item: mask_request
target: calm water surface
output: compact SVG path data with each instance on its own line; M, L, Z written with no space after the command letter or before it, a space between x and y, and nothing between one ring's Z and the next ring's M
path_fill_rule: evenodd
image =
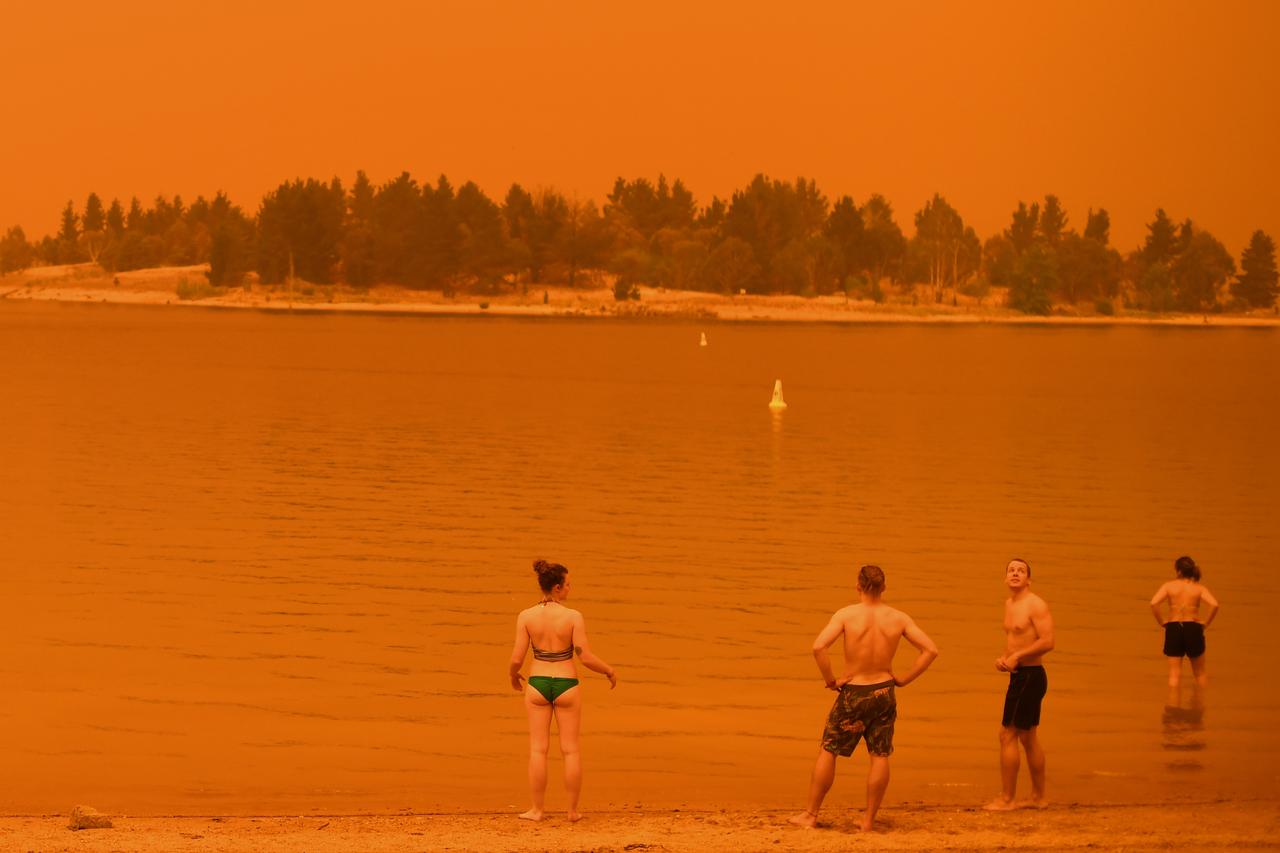
M832 610L852 599L856 566L875 561L887 570L890 602L909 611L943 650L932 670L901 694L890 801L977 802L997 789L996 738L1005 677L997 672L1005 560L1025 555L1059 625L1042 728L1053 799L1159 801L1171 797L1275 795L1280 789L1269 623L1280 594L1276 426L1280 339L1274 331L1220 329L740 325L312 316L0 302L0 536L4 584L0 604L0 811L49 812L83 801L120 813L504 808L525 803L523 706L504 678L515 613L539 598L529 561L540 555L568 563L597 651L619 670L619 689L585 672L585 807L800 806L829 701L808 650ZM1225 608L1208 635L1212 686L1204 697L1167 695L1159 632L1145 604L1182 552L1195 555ZM861 803L863 753L843 764L832 805ZM790 409L776 417L766 408L774 378L783 378ZM549 806L563 808L555 759Z

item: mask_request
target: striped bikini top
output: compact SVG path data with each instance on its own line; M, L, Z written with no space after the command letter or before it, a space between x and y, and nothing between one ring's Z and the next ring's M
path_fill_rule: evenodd
M530 641L534 659L539 661L550 662L559 662L568 661L573 658L574 648L572 644L567 648L561 651L553 652L545 651L538 648ZM543 600L540 604L545 607L548 604L559 603L551 600Z
M533 656L535 660L547 662L558 662L571 660L574 653L574 648L572 645L562 651L554 652L545 651L533 646L531 641Z

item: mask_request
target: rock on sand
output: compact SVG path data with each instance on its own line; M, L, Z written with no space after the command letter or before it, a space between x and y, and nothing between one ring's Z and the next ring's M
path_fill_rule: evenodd
M68 827L73 831L77 830L101 828L109 828L113 826L112 821L92 807L78 805L72 810Z

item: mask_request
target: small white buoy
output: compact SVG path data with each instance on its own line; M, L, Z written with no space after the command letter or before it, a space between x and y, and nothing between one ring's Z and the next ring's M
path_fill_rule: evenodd
M700 341L699 345L702 347L708 346L708 341L705 332L700 334Z
M776 380L771 401L768 407L773 410L781 410L787 408L787 404L783 398L782 384L780 379Z

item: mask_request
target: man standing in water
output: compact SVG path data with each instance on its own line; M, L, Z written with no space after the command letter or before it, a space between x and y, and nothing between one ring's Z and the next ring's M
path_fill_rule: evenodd
M1005 580L1011 596L1006 600L1003 626L1007 637L1005 653L994 662L997 670L1011 674L1005 700L1000 737L1001 795L983 807L989 810L1009 810L1023 805L1040 808L1045 807L1045 756L1037 736L1042 701L1047 691L1047 679L1042 662L1043 655L1054 649L1054 631L1052 618L1046 601L1030 591L1031 566L1024 559L1016 558L1007 563ZM1026 753L1033 789L1031 801L1017 805L1014 800L1020 761L1019 744Z
M838 610L813 643L813 653L827 688L839 693L829 714L812 777L807 809L789 820L808 829L816 826L818 811L834 780L836 755L851 756L860 738L865 738L870 761L867 783L867 803L860 829L869 831L887 788L896 710L895 687L904 687L922 674L939 654L934 644L908 615L881 602L886 580L883 571L875 565L862 566L856 583L861 602ZM901 678L892 673L893 657L903 636L920 652L912 668ZM844 641L845 673L837 680L831 666L827 650L843 634Z

